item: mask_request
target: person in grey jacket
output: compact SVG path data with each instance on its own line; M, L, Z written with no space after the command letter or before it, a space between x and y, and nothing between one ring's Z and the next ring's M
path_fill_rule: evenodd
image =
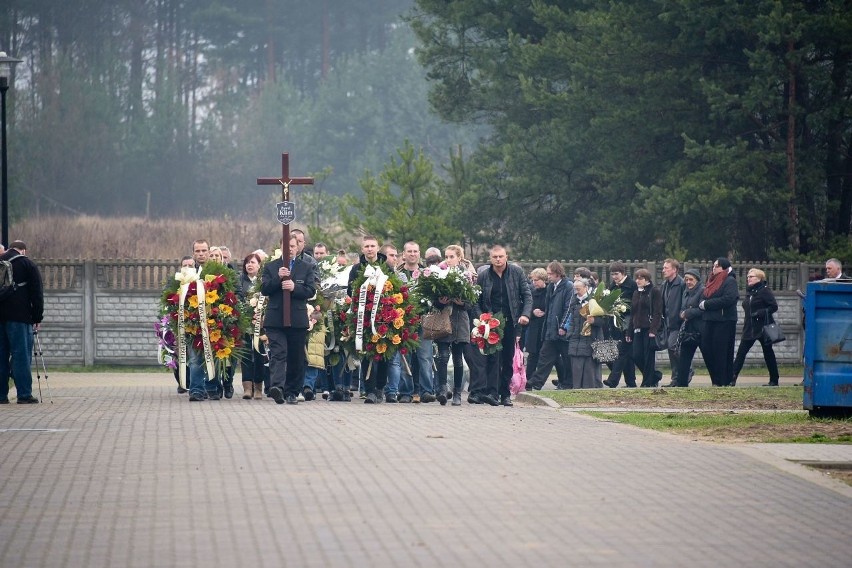
M728 258L720 257L714 262L711 274L705 286L699 308L703 310L704 330L701 342L701 349L713 386L734 386L734 348L737 319L738 286Z
M678 342L679 360L679 366L677 374L678 379L676 387L688 387L691 378L689 372L695 352L699 347L704 326L702 317L703 313L699 306L703 298L703 287L699 271L695 269L687 269L684 275L685 288L682 299L682 310L679 316L680 325Z
M567 334L569 338L568 347L572 368L572 385L574 389L603 387L601 369L601 364L594 360L592 356L592 342L603 338L603 328L605 324L605 318L589 316L587 306L591 298L590 289L591 284L587 278L581 278L574 281L574 289L576 293L572 296L569 310ZM585 322L589 324L586 332L583 331Z
M503 313L505 321L504 335L502 339L502 350L488 356L486 384L482 392L470 393L475 397L470 402L496 405L512 406L509 388L512 371L515 338L520 330L518 326L524 326L528 324L532 308L532 297L528 281L522 267L509 263L507 252L503 246L495 245L490 249L490 264L479 267L477 280L482 289L477 307L478 313L487 312L492 314Z
M678 378L679 354L675 348L680 324L680 313L682 309L682 298L686 289L683 278L679 274L679 262L672 258L667 258L664 262L662 271L664 280L661 287L663 306L663 321L659 333L665 335L668 355L672 371L671 380L667 386L672 387L677 386Z

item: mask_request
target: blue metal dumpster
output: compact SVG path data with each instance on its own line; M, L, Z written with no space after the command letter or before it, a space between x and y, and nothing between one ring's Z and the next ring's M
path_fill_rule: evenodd
M852 416L852 282L821 281L808 283L805 301L805 354L803 407L810 411L811 416Z

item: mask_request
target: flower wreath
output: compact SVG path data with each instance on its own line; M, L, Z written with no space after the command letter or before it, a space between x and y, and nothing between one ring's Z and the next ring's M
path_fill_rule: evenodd
M353 283L354 298L346 298L344 308L338 311L337 319L341 323L340 342L347 356L368 357L373 361L390 360L398 353L405 354L417 348L420 342L418 331L421 318L410 292L409 286L403 283L399 276L382 265L367 265L362 273Z
M161 317L157 324L162 359L168 358L167 366L178 366L180 386L186 387L185 374L187 339L191 348L203 352L209 380L213 380L218 372L224 373L230 357L237 354L242 345L242 336L250 328L250 316L239 302L236 293L238 283L235 271L220 263L209 261L199 271L192 267L184 267L167 282L161 296Z

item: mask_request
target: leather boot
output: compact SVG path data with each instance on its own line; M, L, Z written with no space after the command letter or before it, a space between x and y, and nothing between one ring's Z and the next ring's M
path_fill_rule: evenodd
M256 400L262 400L263 398L263 383L255 383L253 384L254 390L254 394L253 398Z
M250 381L242 381L242 385L244 393L242 398L245 400L249 400L252 398L253 388L253 383Z
M233 383L233 379L228 379L223 382L223 393L225 398L228 399L232 398L234 393Z

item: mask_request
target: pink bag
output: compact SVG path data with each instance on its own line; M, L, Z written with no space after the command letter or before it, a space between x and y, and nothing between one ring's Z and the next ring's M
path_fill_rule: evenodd
M526 368L524 364L524 359L522 350L519 344L519 338L516 338L514 355L513 358L513 373L510 384L510 391L512 395L516 395L520 392L524 391L527 383L526 374Z

